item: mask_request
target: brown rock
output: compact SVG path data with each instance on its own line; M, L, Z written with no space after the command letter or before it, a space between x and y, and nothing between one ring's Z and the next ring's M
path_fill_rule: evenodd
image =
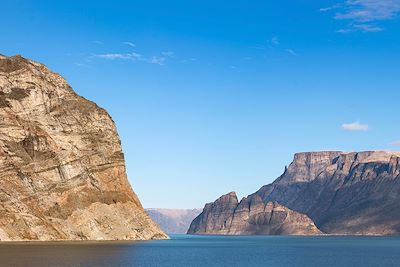
M263 206L271 202L276 202L294 211L306 215L314 221L316 226L325 233L332 234L371 235L400 235L400 210L397 205L400 200L400 152L378 151L353 152L349 153L334 151L325 151L323 152L309 152L296 154L292 163L286 168L284 173L271 184L263 186L260 190L244 199L236 206L226 210L223 216L226 220L223 225L216 219L210 220L205 217L212 213L205 209L201 215L193 221L193 232L213 233L214 229L218 231L228 224L229 228L225 233L243 234L256 232L249 232L248 227L251 216L261 210ZM218 217L218 213L213 213L211 217ZM231 216L227 215L231 211ZM213 224L214 220L217 224Z
M95 104L77 95L62 77L48 70L44 65L25 59L20 56L10 57L0 56L0 222L0 240L114 240L163 238L167 237L143 210L139 200L131 188L126 177L124 159L119 138L113 121L106 111Z
M251 203L248 203L245 198L238 204L236 194L233 192L223 196L213 203L207 204L202 212L192 223L187 234L214 234L237 235L318 235L322 233L307 216L291 210L277 203L269 202L264 204L261 198L255 197Z
M313 166L307 163L299 165L295 160L289 167L290 171L285 173L273 183L263 187L257 192L249 197L259 196L265 201L276 201L294 210L308 215L322 231L332 234L371 235L391 235L400 233L400 211L397 207L400 196L400 183L399 176L400 170L398 165L400 153L387 151L345 152L330 152L329 160L316 171ZM292 179L296 174L297 170L305 167L314 169L314 174L309 176L305 183L304 178ZM322 152L313 152L304 154L317 154Z

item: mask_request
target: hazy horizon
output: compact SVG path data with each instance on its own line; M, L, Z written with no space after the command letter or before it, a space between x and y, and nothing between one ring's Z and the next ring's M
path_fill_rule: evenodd
M25 57L43 63L66 78L76 92L107 110L116 122L125 153L128 176L133 188L145 208L200 208L231 190L237 192L239 198L252 193L277 178L291 161L295 152L328 150L351 151L382 150L400 150L400 127L397 122L400 113L398 107L399 91L400 1L316 1L301 3L286 0L277 2L253 1L249 3L214 1L203 1L196 4L179 1L136 1L108 4L102 1L39 1L2 2L2 18L1 31L0 54L10 55L21 54Z

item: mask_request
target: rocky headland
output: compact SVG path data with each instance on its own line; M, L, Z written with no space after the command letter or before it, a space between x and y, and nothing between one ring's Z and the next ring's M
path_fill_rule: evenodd
M260 198L256 198L254 203L250 206L247 206L246 203L239 203L235 192L230 193L222 196L214 202L206 205L201 215L192 222L188 231L189 234L250 235L317 235L322 233L315 225L312 220L305 215L291 210L275 202L267 202L265 205Z
M43 65L20 56L8 57L0 55L0 240L127 240L167 238L166 234L156 225L144 211L138 198L132 190L126 175L124 158L119 137L114 122L105 110L75 93L65 80L59 75L51 71Z
M207 204L201 214L192 223L188 233L197 234L270 234L270 226L254 227L255 218L263 218L265 210L269 210L273 203L304 216L308 216L322 232L329 234L358 235L400 235L400 210L397 205L400 200L400 152L382 151L348 152L328 151L322 152L309 152L295 154L293 162L286 168L283 174L272 183L262 187L256 192L238 202L235 194L231 193L222 197L213 203ZM314 230L301 234L317 234ZM303 222L309 221L303 217ZM283 234L293 234L287 231Z

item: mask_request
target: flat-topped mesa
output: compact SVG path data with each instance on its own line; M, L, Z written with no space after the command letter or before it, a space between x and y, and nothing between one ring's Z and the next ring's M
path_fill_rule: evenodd
M323 151L319 152L308 152L296 153L294 156L293 162L289 165L284 174L276 180L276 183L281 183L304 182L308 182L315 178L319 173L329 165L330 165L333 159L341 155L344 152L336 151Z
M351 167L364 163L371 163L384 164L389 163L392 157L400 157L400 152L392 151L374 151L352 152L330 151L322 151L318 152L306 152L296 153L294 156L293 162L289 165L283 174L273 183L278 184L283 184L305 182L310 182L325 172L329 172L336 171L338 167L345 172L349 172Z
M219 224L199 225L196 229L206 229L213 234L215 229L218 233L236 234L249 233L248 223L252 215L261 212L269 202L276 202L289 209L308 216L322 232L331 234L382 235L400 235L400 213L398 206L400 199L400 152L390 151L374 151L352 152L324 151L322 152L314 152L298 153L294 156L294 160L280 177L272 183L261 187L258 191L241 200L230 216L224 215L224 220L214 220L209 218L218 218L218 213L205 213L210 217L206 220L197 218L197 222L218 222L223 221L224 225L229 225L229 230Z
M124 158L119 137L113 121L106 111L95 104L77 95L61 76L52 72L43 65L19 56L10 57L0 56L0 210L0 240L121 240L163 238L167 237L144 211L126 176Z
M352 152L347 154L354 155L355 155L355 157L358 161L360 163L373 163L371 162L380 163L388 163L391 159L393 157L400 157L400 152L396 151L366 151L362 152Z

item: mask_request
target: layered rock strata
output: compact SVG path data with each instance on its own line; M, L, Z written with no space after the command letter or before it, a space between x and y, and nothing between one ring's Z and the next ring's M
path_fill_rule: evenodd
M305 215L291 210L275 202L271 202L263 203L261 198L255 198L251 205L247 205L243 202L239 203L235 192L224 195L214 202L206 205L201 214L192 223L187 233L192 234L246 235L318 235L323 233L316 227L312 220Z
M400 210L397 205L400 200L400 152L380 151L350 152L324 151L322 152L309 152L295 154L293 162L286 168L284 173L271 184L263 186L260 190L243 199L235 206L233 201L227 209L223 208L224 212L220 213L222 220L215 222L219 228L224 229L224 223L235 218L235 213L241 210L245 210L247 214L239 225L230 226L228 232L237 234L248 233L246 226L249 222L250 212L260 205L266 206L270 202L276 202L296 212L307 215L322 232L330 234L365 235L400 235ZM218 227L207 223L211 220L204 218L204 211L191 225L197 225L200 221L200 225L190 229L202 229L202 233L213 232L205 229L214 229ZM218 214L220 208L214 208Z
M126 240L167 238L165 234L149 217L144 211L138 198L131 188L126 176L124 158L119 137L114 122L105 110L75 93L64 79L41 64L19 56L7 57L0 55L0 240Z

